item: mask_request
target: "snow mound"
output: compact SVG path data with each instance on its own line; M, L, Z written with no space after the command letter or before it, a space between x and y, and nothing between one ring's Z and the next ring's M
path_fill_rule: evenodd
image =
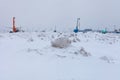
M51 42L52 46L55 47L60 48L64 48L68 47L71 43L71 41L67 38L63 37L59 37L61 38L58 38Z

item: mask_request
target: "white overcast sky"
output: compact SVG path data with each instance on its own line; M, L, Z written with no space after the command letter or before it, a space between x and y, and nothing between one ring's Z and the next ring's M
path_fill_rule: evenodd
M0 0L0 26L8 26L8 27L12 25L11 21L13 16L17 17L16 18L16 24L17 26L28 27L42 27L40 26L54 27L55 25L62 28L66 27L71 28L69 27L74 28L76 24L76 18L80 17L81 19L81 27L92 27L113 25L115 24L119 26L120 28L120 0Z

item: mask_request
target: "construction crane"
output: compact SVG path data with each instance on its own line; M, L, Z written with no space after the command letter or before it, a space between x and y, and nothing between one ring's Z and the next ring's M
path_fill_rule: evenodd
M80 18L77 18L77 22L76 27L74 30L75 33L79 32L80 28Z
M13 17L13 32L17 32L15 24L15 17Z
M15 32L13 33L18 32L20 31L17 27L16 29L15 22L15 17L13 17L12 22L13 26L12 24L12 31L9 32L11 33Z

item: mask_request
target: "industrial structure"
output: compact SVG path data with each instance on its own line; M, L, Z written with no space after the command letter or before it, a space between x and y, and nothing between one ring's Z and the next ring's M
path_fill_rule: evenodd
M13 32L17 32L17 30L15 24L15 17L13 17Z
M75 34L76 33L80 31L80 18L77 18L77 22L76 27L74 30Z

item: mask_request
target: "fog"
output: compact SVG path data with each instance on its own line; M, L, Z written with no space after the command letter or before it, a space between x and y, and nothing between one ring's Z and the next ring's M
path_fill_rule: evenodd
M0 0L0 27L5 27L3 26L11 27L12 25L12 17L15 16L16 18L16 25L19 27L38 28L46 28L50 27L51 28L58 27L62 29L74 29L74 28L76 25L76 20L79 16L82 30L84 28L105 28L105 27L109 28L113 28L113 27L115 24L118 29L120 26L120 1L118 0Z

